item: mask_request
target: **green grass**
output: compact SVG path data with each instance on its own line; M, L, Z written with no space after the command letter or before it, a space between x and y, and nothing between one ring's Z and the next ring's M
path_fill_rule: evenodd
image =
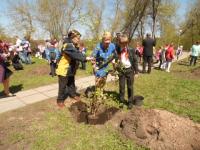
M124 137L109 124L95 126L93 125L87 125L83 123L77 123L72 117L68 109L60 110L56 110L54 105L52 105L52 100L41 102L22 108L17 111L8 112L0 115L0 119L4 120L0 127L4 131L0 137L0 149L19 149L42 150L105 150L145 150L146 148L141 147L137 145L132 141ZM23 117L23 121L18 119ZM12 121L9 119L12 118Z
M144 106L147 108L156 108L168 110L168 111L177 113L177 114L190 117L194 121L200 122L200 76L195 76L190 72L196 69L200 68L200 63L196 67L192 67L181 65L176 64L178 63L173 63L171 73L167 73L163 71L157 70L153 70L151 74L141 74L135 81L134 87L135 91L135 95L139 95L144 96ZM116 84L111 83L107 85L108 89L114 89L118 93L118 83Z
M20 121L14 121L15 125L4 123L7 127L11 126L8 131L6 139L8 140L0 141L4 144L19 144L21 149L22 149L28 145L29 149L38 150L46 150L44 149L53 150L59 149L74 150L92 150L90 149L99 150L145 150L145 148L137 146L134 142L127 139L120 134L109 124L94 126L76 122L72 119L68 108L62 111L56 110L54 105L50 104L47 102L38 103L21 109L12 113L17 113L18 116L27 116L25 120L26 124ZM140 95L144 96L144 107L149 108L164 109L177 114L189 117L196 122L200 122L200 95L199 91L200 83L199 77L192 74L191 71L200 67L199 63L196 67L191 67L180 65L173 63L171 73L167 73L163 71L153 70L151 74L140 75L135 81L134 87L135 89L135 95ZM107 106L113 106L119 108L118 95L118 82L113 82L106 85L107 90L112 91L107 94L109 98L105 101ZM123 107L123 111L127 111L127 109ZM11 112L10 116L15 117ZM40 113L44 115L39 116L37 115ZM5 115L3 119L10 117L6 116ZM86 98L85 101L89 101Z
M109 126L103 127L99 127L91 126L83 124L78 124L73 121L69 116L69 112L67 111L61 111L59 112L55 112L46 114L45 127L43 128L37 126L39 125L35 125L34 130L38 132L34 132L37 137L31 147L34 150L56 149L77 150L93 150L91 149L98 150L141 150L145 149L137 146L129 140L123 138L115 131Z
M46 61L35 58L33 58L33 60L34 64L30 65L23 65L25 70L15 71L11 65L10 68L13 72L14 72L12 76L11 75L10 83L11 91L13 88L14 92L16 89L22 90L25 90L42 86L54 83L57 83L58 78L56 77L52 78L49 74L50 70L50 68ZM87 70L82 70L78 69L76 77L78 78L81 77L92 75L92 68L90 63L87 63ZM4 90L3 89L2 83L0 86L0 91Z

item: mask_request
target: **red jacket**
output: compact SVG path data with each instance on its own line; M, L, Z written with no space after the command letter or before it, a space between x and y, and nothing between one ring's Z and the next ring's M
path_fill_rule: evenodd
M169 46L167 49L165 54L166 60L172 60L174 57L174 47L173 46Z

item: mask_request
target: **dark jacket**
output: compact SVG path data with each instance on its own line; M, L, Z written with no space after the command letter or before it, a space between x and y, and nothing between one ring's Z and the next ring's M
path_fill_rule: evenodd
M138 63L136 54L135 49L128 47L128 50L129 60L131 64L133 70L136 75L138 72ZM121 48L117 48L119 49L116 49L117 55L117 59L119 59L119 57L121 54Z
M61 55L62 55L60 60L58 64L58 69L57 74L63 76L74 76L76 73L76 71L78 67L79 61L84 62L86 61L86 57L80 52L78 48L74 46L74 45L70 39L65 39L63 43L63 46L61 50ZM65 69L67 70L64 70Z
M133 48L128 47L128 51L129 59L131 63L132 68L135 74L139 73L138 72L138 63L135 51ZM121 53L121 51L120 47L117 47L115 53L113 53L113 54L105 63L98 67L101 68L106 64L110 63L113 59L118 60Z
M143 40L142 44L144 48L143 52L143 56L153 56L153 46L157 45L156 44L156 41L154 39L150 38L147 38Z

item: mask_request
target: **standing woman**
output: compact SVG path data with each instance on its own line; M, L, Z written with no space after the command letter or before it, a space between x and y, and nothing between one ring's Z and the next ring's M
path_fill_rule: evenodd
M5 52L9 50L4 46L4 44L0 39L0 83L3 83L4 91L4 95L7 96L12 96L12 95L9 90L9 78L12 73L13 72L9 70L6 65L5 62L7 58L8 56L9 58L9 53Z

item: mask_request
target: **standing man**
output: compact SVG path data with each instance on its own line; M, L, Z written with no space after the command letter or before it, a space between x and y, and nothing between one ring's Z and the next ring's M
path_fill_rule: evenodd
M122 34L120 38L119 48L117 49L116 49L118 56L118 60L116 68L118 70L119 74L119 86L120 100L122 103L126 103L125 98L124 100L125 94L125 83L127 82L128 100L128 109L131 109L133 105L134 101L134 88L133 90L134 79L133 75L135 74L137 77L138 71L138 63L136 54L134 49L129 47L128 44L129 42L128 37L126 34Z
M151 39L151 35L149 33L145 36L147 37L143 40L142 45L144 49L143 52L143 73L146 73L146 63L148 63L148 70L149 71L147 71L150 75L151 71L152 58L153 54L153 48L156 44L156 42L152 37Z
M79 50L79 44L81 35L77 30L73 30L68 33L68 37L64 40L62 49L61 50L61 57L57 68L56 73L58 76L59 91L58 92L57 103L60 108L62 108L66 105L64 105L64 101L66 97L66 94L67 94L72 98L76 100L80 100L80 98L76 95L75 82L75 77L76 71L78 67L78 61L86 61L86 59L89 60L89 57L86 58ZM66 93L66 87L68 92Z

